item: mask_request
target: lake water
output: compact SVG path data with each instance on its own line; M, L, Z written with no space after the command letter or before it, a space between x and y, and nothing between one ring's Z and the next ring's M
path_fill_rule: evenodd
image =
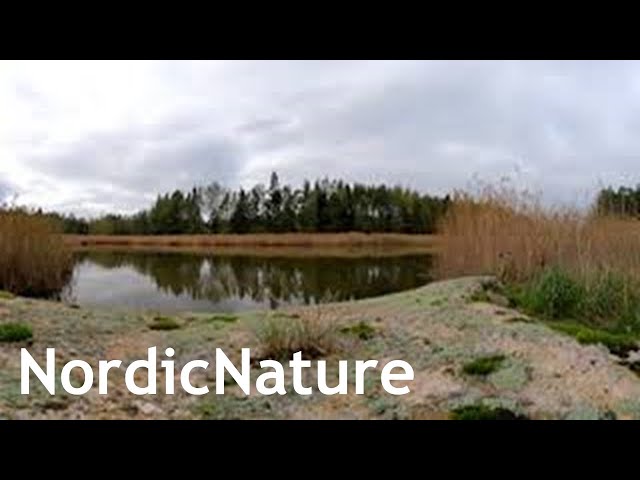
M236 311L260 308L276 308L287 305L301 305L365 298L414 288L429 282L433 256L427 254L375 255L352 257L310 255L290 257L285 256L225 255L168 252L110 251L77 252L73 280L64 291L65 300L84 306L106 306L161 311Z

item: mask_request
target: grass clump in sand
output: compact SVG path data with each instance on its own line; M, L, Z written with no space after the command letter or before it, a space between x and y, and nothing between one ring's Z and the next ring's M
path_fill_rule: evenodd
M280 316L268 316L255 322L252 327L254 336L258 343L261 357L279 360L290 359L294 353L301 351L303 356L307 358L318 358L336 351L338 347L337 329L335 323L331 321L326 321L320 318L288 318Z

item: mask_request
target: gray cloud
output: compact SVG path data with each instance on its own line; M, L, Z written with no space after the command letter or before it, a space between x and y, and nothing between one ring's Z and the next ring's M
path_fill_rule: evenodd
M575 201L590 194L601 184L636 183L640 156L640 64L636 62L261 62L154 62L137 65L101 64L103 75L90 78L83 64L58 66L17 65L7 81L0 79L0 101L3 88L12 97L18 117L4 145L16 161L2 166L5 175L30 201L72 211L95 212L107 210L130 211L145 205L156 193L217 179L232 186L267 180L270 171L277 168L284 180L297 183L308 177L341 176L351 180L393 182L440 194L467 185L476 174L490 181L515 172L521 181L543 191L550 200ZM44 185L50 185L51 195L40 195Z

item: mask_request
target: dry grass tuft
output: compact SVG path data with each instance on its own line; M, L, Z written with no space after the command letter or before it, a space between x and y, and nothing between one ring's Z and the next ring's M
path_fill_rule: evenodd
M311 318L301 318L296 316L270 315L255 323L253 327L253 332L259 344L261 358L269 358L278 360L291 359L294 353L302 351L303 358L319 358L335 352L338 348L338 329L335 322L323 319L319 316Z

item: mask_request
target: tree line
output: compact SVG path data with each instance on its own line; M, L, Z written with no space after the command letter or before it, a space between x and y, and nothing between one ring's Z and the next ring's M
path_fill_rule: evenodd
M450 200L448 196L435 197L397 186L351 184L341 180L322 179L314 182L305 181L300 189L281 184L278 175L273 172L268 186L259 184L250 189L229 189L216 182L186 191L178 190L158 196L150 208L131 215L108 214L92 219L78 218L72 215L51 214L62 223L64 233L114 235L140 235L230 233L341 232L355 231L368 232L434 233L437 222L445 211Z
M640 218L640 185L633 187L622 186L617 189L610 187L601 189L595 201L595 209L597 214L603 215L628 216Z

